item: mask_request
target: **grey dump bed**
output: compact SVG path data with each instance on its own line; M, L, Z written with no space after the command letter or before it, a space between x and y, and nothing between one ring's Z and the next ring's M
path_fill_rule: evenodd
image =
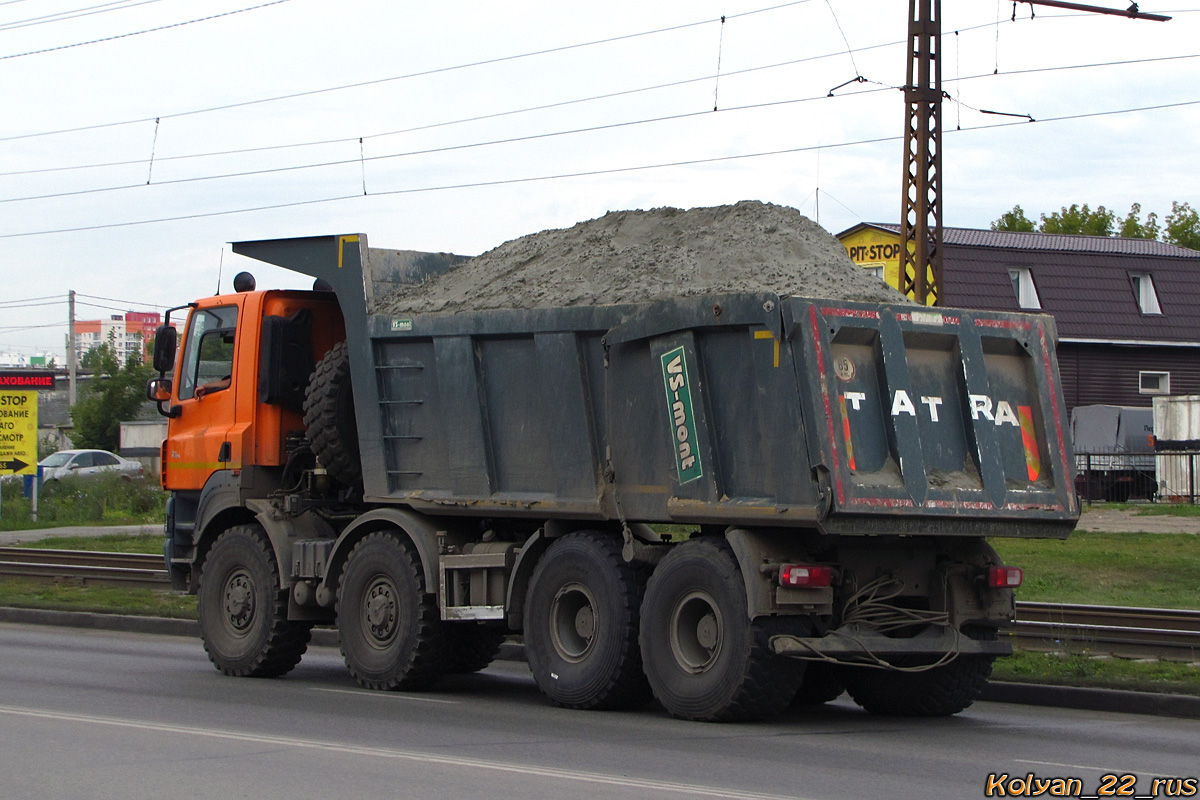
M1050 316L859 303L750 293L667 299L641 304L410 314L369 314L383 294L459 264L461 257L368 248L365 235L238 243L234 251L323 279L336 291L346 322L366 499L446 514L802 527L837 534L1067 536L1078 516L1069 442L1055 355L1056 331Z

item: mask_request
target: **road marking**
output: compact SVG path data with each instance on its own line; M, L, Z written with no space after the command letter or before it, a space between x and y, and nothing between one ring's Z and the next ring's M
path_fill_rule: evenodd
M350 745L331 742L217 729L49 711L16 707L0 706L0 715L87 724L167 734L252 743L280 747L409 761L576 782L731 800L806 800L797 795L778 795L742 791L712 786L679 783L481 759L441 755L436 753Z
M1121 774L1129 774L1130 771L1124 770L1119 770L1114 768L1072 764L1065 763L1030 760L1015 759L1014 763L1061 767L1080 770L1092 770L1106 773Z
M461 704L462 701L432 698L391 692L369 690L353 690L310 687L312 691L356 695L365 697L376 698L443 704Z

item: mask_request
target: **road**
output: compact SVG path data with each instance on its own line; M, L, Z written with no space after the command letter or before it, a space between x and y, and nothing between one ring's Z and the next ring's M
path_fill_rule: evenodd
M188 798L287 800L310 798L764 798L982 798L989 773L1081 778L1085 792L1094 792L1104 773L1139 775L1143 793L1153 777L1195 777L1200 768L1196 753L1200 721L983 703L950 720L900 720L870 717L844 699L816 711L798 712L768 724L722 725L680 722L655 709L625 713L586 713L552 708L539 695L524 664L503 662L477 675L456 677L432 694L363 692L349 678L335 649L317 648L284 680L227 679L212 668L196 640L0 623L0 793L9 800Z

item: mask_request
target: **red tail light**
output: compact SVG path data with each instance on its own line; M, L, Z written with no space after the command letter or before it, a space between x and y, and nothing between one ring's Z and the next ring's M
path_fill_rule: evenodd
M992 588L1015 588L1020 586L1023 581L1023 572L1020 568L1011 566L991 566L988 571L988 585Z
M833 567L817 565L786 564L781 566L779 578L780 585L787 587L820 588L831 586L833 574Z

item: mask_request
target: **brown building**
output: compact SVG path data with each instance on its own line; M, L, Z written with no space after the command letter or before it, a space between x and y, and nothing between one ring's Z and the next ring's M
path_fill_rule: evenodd
M1200 394L1200 252L1153 240L947 228L944 232L942 305L987 310L1040 312L1054 315L1059 337L1058 357L1067 407L1097 404L1150 407L1155 395ZM896 285L900 239L898 225L862 223L838 235L854 261Z

